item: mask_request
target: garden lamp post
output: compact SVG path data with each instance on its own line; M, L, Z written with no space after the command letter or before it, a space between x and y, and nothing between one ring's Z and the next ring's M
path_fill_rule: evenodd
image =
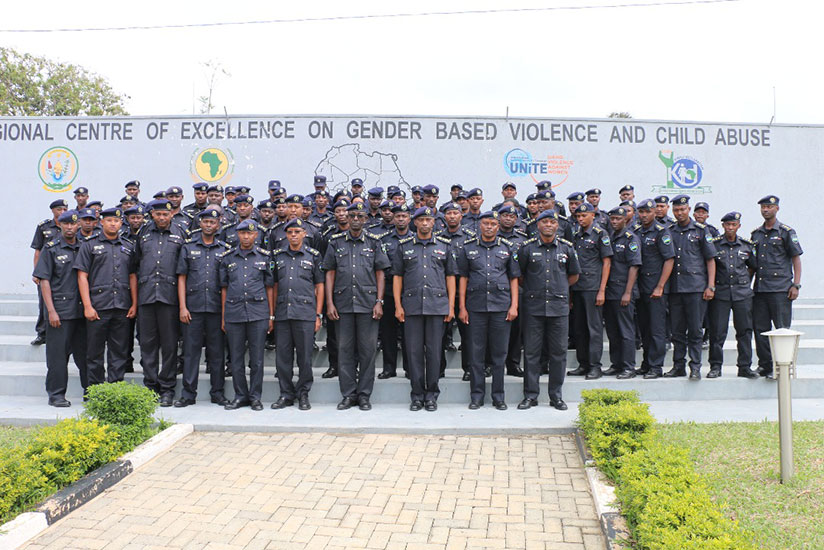
M804 333L786 328L780 328L762 333L769 338L775 374L778 381L778 402L780 449L780 474L782 483L787 483L794 476L792 429L791 389L791 373L795 378L795 367L800 336Z

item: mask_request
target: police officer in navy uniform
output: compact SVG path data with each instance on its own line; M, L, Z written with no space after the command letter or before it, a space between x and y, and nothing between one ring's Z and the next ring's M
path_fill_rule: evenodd
M255 245L258 235L258 222L246 219L236 227L239 240L238 247L227 251L220 257L219 276L221 289L222 327L227 336L231 356L232 378L235 398L224 407L227 411L249 406L256 411L262 410L263 362L265 335L273 329L274 311L274 279L271 267L270 252ZM248 344L250 376L247 384L245 369L245 357Z
M470 230L473 234L477 235L479 230L479 223L482 212L481 208L484 202L483 191L479 188L473 188L467 192L467 198L469 206L469 211L462 216L461 225Z
M624 201L634 201L635 197L634 186L630 184L626 184L619 189L619 200L623 202Z
M57 199L49 205L53 216L38 223L30 246L34 250L33 267L36 267L41 252L46 243L53 240L59 233L59 228L57 222L60 215L68 209L68 202L64 199ZM36 337L31 343L31 345L41 345L45 343L46 337L47 314L40 290L38 285L38 318L36 322ZM39 284L37 280L33 278L35 284Z
M80 186L76 188L73 192L74 197L76 204L73 210L79 210L86 207L89 197L89 192L88 188Z
M669 299L672 328L673 354L673 368L663 375L667 377L677 377L686 376L686 356L689 352L690 380L700 380L700 375L702 348L702 325L707 302L713 298L715 291L715 256L716 252L712 237L705 225L694 221L690 217L689 196L679 195L672 199L673 211L676 223L669 228L672 238L676 256L670 283Z
M382 221L380 210L380 205L383 200L384 189L380 187L369 188L367 199L368 203L366 228L370 229L375 226L380 225Z
M794 228L778 221L779 197L772 195L767 195L758 201L764 222L751 233L751 240L755 248L757 269L754 280L753 320L758 361L758 375L771 377L773 369L769 338L761 334L772 329L771 325L777 328L787 328L791 326L792 316L792 302L798 297L801 286L801 256L803 252Z
M641 242L642 262L638 278L639 298L637 302L638 319L641 332L643 351L643 361L636 374L642 374L645 379L654 379L662 376L666 347L667 304L669 289L669 280L675 260L675 253L670 232L665 226L658 223L655 218L655 203L649 198L638 203L638 212L640 223L635 230Z
M138 265L138 328L140 335L141 363L143 367L144 385L160 395L160 405L165 408L173 404L176 381L177 361L177 345L180 326L177 287L177 268L178 254L187 237L183 229L172 222L172 204L164 198L148 202L147 206L152 220L135 242L135 254Z
M669 197L666 195L659 195L654 198L656 215L656 222L668 228L669 228L676 223L674 219L668 215L670 204Z
M498 211L499 228L498 236L504 238L511 243L516 252L525 241L529 239L528 235L523 231L515 227L518 210L514 205L504 205ZM520 315L510 322L510 332L508 342L508 348L506 360L506 374L517 377L524 377L524 372L520 364L521 359L522 341L521 324L522 318ZM519 286L519 294L523 294L523 288Z
M68 358L71 354L79 370L81 385L85 393L88 383L86 353L86 323L83 317L83 309L77 284L77 278L73 265L80 244L76 237L79 225L77 211L69 210L62 213L58 219L59 233L43 247L32 275L39 280L39 285L48 314L46 353L46 388L49 406L68 407L72 404L65 398L68 381Z
M208 200L207 193L209 186L206 182L198 182L192 185L195 200L181 209L193 219L197 214L208 206Z
M635 378L635 303L638 296L638 289L636 284L639 268L642 264L640 240L632 231L627 229L627 209L620 206L609 211L609 218L612 229L611 242L613 252L605 296L604 311L604 320L609 343L610 368L603 373L607 375L617 375L618 379Z
M393 205L393 218L394 230L382 236L381 241L387 256L390 260L390 266L384 270L386 280L384 296L383 314L380 321L380 337L382 345L383 371L377 375L377 379L388 379L396 376L398 349L398 340L401 342L402 361L403 369L408 372L405 341L403 337L402 326L395 316L395 301L393 291L393 272L391 266L391 258L393 258L400 241L411 235L410 229L411 215L408 207L405 203Z
M598 188L594 188L586 191L585 196L586 202L593 206L595 209L595 224L599 226L609 233L610 229L609 218L606 212L600 209L599 207L602 191Z
M584 376L589 380L602 377L601 359L603 351L603 306L605 299L605 292L611 266L612 249L609 234L595 222L595 206L585 201L578 206L575 213L579 225L573 236L581 272L576 284L572 287L573 327L578 368L568 372L571 376Z
M172 186L167 189L164 198L170 202L172 215L172 224L177 226L185 232L189 230L192 224L193 216L187 212L181 209L181 206L183 198L183 191L181 187L177 186Z
M692 210L693 212L693 219L697 222L704 224L713 238L719 237L720 233L718 229L707 221L709 217L709 205L705 202L697 202ZM707 307L702 326L704 330L703 339L703 343L705 348L709 347L710 334L711 334L710 326L709 307Z
M422 188L422 206L430 208L433 212L435 217L435 225L433 231L438 232L444 230L446 227L446 222L443 213L438 210L437 205L439 197L439 187L432 184L428 184ZM413 215L413 229L415 224ZM416 207L416 212L418 207Z
M570 286L575 284L579 277L580 267L574 245L558 236L558 213L554 210L546 210L537 217L539 236L525 241L518 251L518 263L521 274L521 282L524 289L524 299L520 309L524 346L524 399L518 404L518 409L525 410L538 405L541 354L545 340L549 340L549 391L550 405L560 411L568 408L562 398L562 388L566 363L568 331L568 319L570 308Z
M235 203L236 212L233 222L223 225L218 236L220 240L224 241L232 247L236 247L238 243L237 227L244 221L248 220L252 220L252 212L254 208L254 197L247 195L237 195L235 198ZM264 247L264 242L266 235L265 231L258 224L257 226L255 246Z
M229 403L224 394L224 342L221 327L221 289L219 279L219 266L222 255L230 249L229 245L217 239L216 234L219 228L220 213L214 209L203 209L196 214L200 226L182 246L177 261L179 311L180 322L184 324L184 367L181 397L173 403L178 408L195 404L197 392L201 350L205 343L207 368L210 375L210 392L211 402L223 406Z
M77 239L81 241L90 239L100 234L101 230L98 224L98 217L96 209L84 208L76 211L80 222L80 228L76 236Z
M512 242L498 236L498 212L488 211L481 214L479 226L481 232L479 237L467 239L460 248L455 249L457 269L459 277L458 301L461 321L468 327L468 342L464 343L464 353L470 352L470 409L475 410L483 406L485 391L485 365L488 351L491 362L493 406L499 410L506 410L504 387L504 371L511 323L518 315L518 279L520 271L517 261L517 248Z
M737 232L740 227L741 213L733 211L726 214L721 218L724 234L714 238L714 243L717 250L716 261L716 291L713 300L709 302L710 332L710 347L709 354L710 370L706 378L720 378L723 361L723 346L727 336L730 312L732 311L734 328L736 332L738 377L757 379L759 375L751 370L752 358L752 312L753 292L750 286L752 275L756 270L756 257L751 241L740 237Z
M331 320L338 321L338 334L339 380L342 399L338 405L338 410L344 410L356 405L362 410L371 410L370 400L375 380L375 360L380 320L383 315L385 277L384 272L391 264L378 237L364 230L367 219L367 209L363 203L358 202L348 206L349 230L332 236L323 260L327 314Z
M444 328L454 317L455 291L455 260L448 240L433 235L436 210L428 206L417 209L413 217L416 227L416 234L401 240L392 260L394 293L397 319L404 324L409 363L409 369L412 388L410 410L417 411L425 407L427 411L437 411L437 400L440 392L438 384L440 369Z
M74 268L77 272L79 293L84 307L84 316L87 322L87 361L89 385L123 380L128 358L129 320L136 318L138 306L137 262L133 243L120 235L122 212L119 208L109 208L101 212L102 234L82 243L75 259ZM108 348L108 375L104 368L104 352Z
M320 252L306 245L306 222L298 218L294 218L285 223L286 247L272 251L272 259L274 267L276 307L275 311L277 352L276 361L280 391L280 397L272 404L271 409L281 409L293 405L297 398L299 410L310 410L309 393L313 384L312 361L312 349L315 333L320 329L324 297L324 282L321 268L322 258ZM293 380L293 366L297 355L298 375L297 384Z

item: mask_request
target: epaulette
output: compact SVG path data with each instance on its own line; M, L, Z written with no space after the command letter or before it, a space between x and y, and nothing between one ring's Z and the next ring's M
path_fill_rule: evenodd
M414 235L404 238L399 240L399 244L404 244L408 242L410 242L414 239Z
M283 248L280 248L273 250L271 253L272 256L274 256L283 252L284 252L285 249Z
M219 244L223 246L228 250L232 249L234 247L228 243L224 241L217 239L216 240Z
M391 231L386 231L382 233L371 233L367 232L366 235L369 237L379 240L383 239L385 237L391 233Z
M339 238L343 237L346 233L344 232L341 232L334 234L328 239L330 240Z
M308 219L303 221L319 229L321 228L321 224L318 223Z
M182 209L178 212L181 213L185 216L190 217L188 218L193 218L193 215L186 211Z
M537 241L538 240L537 237L533 237L528 239L522 243L522 245L526 245ZM561 240L563 240L562 238Z
M121 235L120 238L130 244L134 244L134 242L130 236L126 235Z
M451 242L450 240L440 236L436 236L434 240L438 240L446 244L451 244Z
M629 230L625 231L625 236L629 238L633 238L632 237L634 234L633 235L632 231Z
M662 225L656 222L655 225L656 229L660 231L666 229L665 226Z
M604 232L604 229L597 225L593 223L591 227L595 233L600 233Z
M514 246L514 243L511 241L503 237L500 237L500 241L511 247L512 246Z
M188 232L192 236L197 233L203 232L201 228L197 228Z
M468 234L474 237L475 236L477 236L477 234L474 230L464 227L462 227L463 231Z
M739 239L743 242L749 245L753 245L753 242L750 240L746 238L742 237L739 236ZM719 236L719 240L721 238L720 234Z
M695 226L704 229L708 228L707 227L705 224L701 223L696 221L695 223L694 221Z
M558 212L557 216L559 220L562 220L567 221L568 219L568 217L559 213Z
M572 242L560 237L557 237L557 238L560 242L565 244L569 246L574 246ZM534 240L533 238L532 240Z
M469 244L475 241L477 239L474 237L466 239L463 242L464 245Z
M48 223L51 219L46 219L38 223L38 227L44 225Z
M220 231L222 231L235 225L237 225L233 223L226 223L228 224L224 224L220 229Z
M535 218L528 220L526 223L527 226L529 226L536 223L537 220Z
M217 254L217 257L221 258L233 251L234 250L230 248L222 252Z
M52 240L45 243L44 248L47 248L52 247L57 244L57 242L56 240Z
M712 238L711 242L715 243L716 242L720 241L723 237L722 235L718 235L718 236Z
M529 236L527 233L519 229L514 229L512 233L517 234L523 237L528 238Z
M267 250L261 247L255 247L256 251L268 256L270 255L270 251Z
M793 231L793 228L785 224L781 223L779 227L787 231Z
M100 234L93 234L88 236L82 237L82 240L87 241L97 237Z
M305 247L306 251L315 256L319 256L320 254L321 253L317 250L313 248L307 246Z

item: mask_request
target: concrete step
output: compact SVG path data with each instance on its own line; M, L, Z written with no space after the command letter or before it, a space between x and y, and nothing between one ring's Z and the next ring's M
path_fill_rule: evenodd
M0 315L6 316L10 315L23 316L38 316L38 301L36 297L33 298L8 298L0 299Z
M751 380L736 377L736 366L724 366L722 378L690 381L685 378L645 380L639 377L629 380L619 380L608 376L591 382L579 377L566 377L563 390L565 399L578 401L582 390L597 388L621 390L637 390L644 401L699 401L729 399L769 399L777 396L777 386L774 381L765 379ZM8 362L0 364L0 396L45 396L45 366L30 363ZM793 383L793 398L824 399L824 365L799 366L798 377ZM410 384L401 371L398 377L385 380L376 380L373 398L374 403L407 403L410 397ZM310 396L314 403L337 403L341 397L338 379L322 379L321 374L327 369L317 366L313 369L314 381ZM461 372L452 370L440 382L440 401L448 403L469 402L469 383L461 380ZM267 363L264 369L264 401L274 401L280 393L274 367ZM510 400L520 399L523 394L523 379L512 376L505 376L505 392ZM76 367L70 364L67 398L79 398L82 394ZM209 401L209 376L200 368L198 401ZM126 381L141 384L143 379L141 369L136 367L137 372L126 375ZM230 399L233 394L231 378L225 378L225 393ZM542 393L546 392L547 376L541 376ZM491 379L487 379L487 402L491 391ZM179 375L176 394L180 396L181 384Z

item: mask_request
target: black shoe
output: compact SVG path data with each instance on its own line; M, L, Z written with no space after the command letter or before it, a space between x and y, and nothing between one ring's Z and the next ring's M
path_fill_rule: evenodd
M622 380L631 379L636 377L636 373L635 373L634 369L632 370L624 371L619 373L616 377L617 379Z
M636 369L635 368L635 373L638 375L645 375L650 372L650 371L649 367L644 367Z
M333 378L338 376L338 369L335 367L331 367L331 365L322 375L321 374L322 378L327 379Z
M388 379L394 377L398 376L397 375L395 371L383 371L377 375L378 380L379 379Z
M59 398L49 399L48 404L54 407L63 408L70 407L71 403L63 397L57 397Z
M718 378L722 376L722 372L720 367L716 368L712 367L709 372L708 372L706 377L709 379Z
M30 342L30 345L37 346L42 345L46 343L46 339L45 335L37 335L35 339Z
M585 378L587 380L593 380L601 378L603 374L600 367L592 367L586 375Z
M271 405L271 409L282 409L288 407L293 406L294 402L293 400L280 396L278 400Z
M432 412L437 410L437 402L433 400L426 400L424 404L424 409L425 407L426 411Z
M246 407L250 405L250 400L241 400L235 399L230 402L224 406L224 410L235 410L239 408Z
M701 378L700 369L696 368L690 368L690 371L689 380L696 381L700 380Z
M757 373L760 377L771 378L773 373L772 369L767 369L760 367L757 369Z
M410 407L410 411L420 411L423 407L423 402L419 400L415 400L411 402Z
M195 405L196 403L195 399L181 397L180 399L174 401L173 406L176 408L183 408L191 405Z
M464 371L462 375L462 381L470 381L470 374L468 371Z
M166 393L160 396L159 403L161 407L169 407L173 405L174 399L174 395L171 393Z
M477 410L481 408L482 407L482 403L478 401L471 401L468 407L471 410Z
M276 349L276 345L273 343L266 343L264 347L265 350L268 351L272 351Z
M372 409L372 406L369 397L365 396L360 396L358 399L358 406L361 411L368 411Z
M212 397L211 399L211 403L223 406L228 405L229 401L225 396L222 396L218 397Z
M612 366L601 373L605 376L614 376L622 373L622 370L616 368L616 367Z
M512 376L522 378L524 377L524 372L522 368L520 366L516 365L516 366L508 368L507 369L506 374Z
M451 352L455 352L457 351L457 347L453 344L455 343L450 343L445 347L445 351Z
M666 378L685 377L686 376L686 372L684 368L679 369L674 367L662 375Z
M304 394L304 395L299 396L298 405L299 410L305 411L311 409L311 405L309 401L308 394Z
M566 403L562 400L559 400L555 402L550 401L550 406L558 410L563 411L568 409L568 407Z
M648 380L652 379L656 379L662 377L662 374L661 374L657 372L649 371L643 375L643 379Z
M739 368L737 376L746 378L751 379L755 379L759 378L759 375L755 372L748 368L744 369L743 368Z
M492 376L492 368L488 366L486 368L485 366L484 373L485 377L488 378Z
M250 405L252 410L255 411L261 411L263 410L263 406L260 400L253 400Z
M588 369L585 368L581 366L579 366L579 367L573 370L567 371L567 375L570 376L584 376L588 373Z
M339 402L337 406L337 410L346 410L357 404L357 400L353 397L343 397L343 399Z
M517 408L520 410L524 410L528 409L532 407L538 406L538 401L535 399L524 398L518 405Z
M498 402L493 402L493 407L498 410L507 410L508 408L507 404L503 401L496 401Z

